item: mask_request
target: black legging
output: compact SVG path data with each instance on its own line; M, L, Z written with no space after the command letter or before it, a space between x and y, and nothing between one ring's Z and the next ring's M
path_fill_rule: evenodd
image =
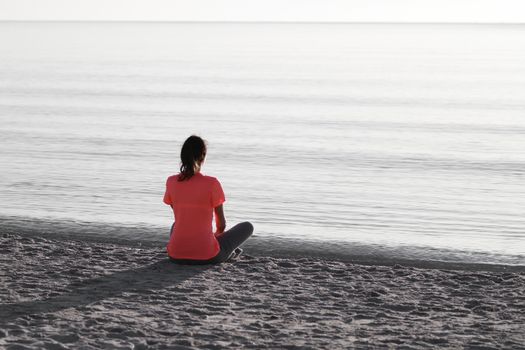
M236 225L231 228L218 237L217 240L220 246L220 251L216 256L210 259L206 260L180 259L174 259L170 257L170 260L176 263L183 264L210 264L223 262L229 259L236 248L243 244L252 234L254 229L253 225L249 222L244 222Z

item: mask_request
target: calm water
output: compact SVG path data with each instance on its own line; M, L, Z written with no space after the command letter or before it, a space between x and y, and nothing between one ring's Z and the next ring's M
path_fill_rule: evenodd
M177 171L180 145L193 132L209 140L209 151L204 173L220 178L227 195L227 221L252 220L259 236L278 236L366 243L388 246L415 246L507 255L512 263L525 263L525 25L353 25L301 24L1 23L0 28L0 215L170 227L171 211L161 203L166 177Z

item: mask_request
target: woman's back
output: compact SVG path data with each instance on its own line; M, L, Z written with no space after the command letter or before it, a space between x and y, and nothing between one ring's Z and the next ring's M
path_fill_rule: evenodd
M191 178L180 181L180 174L169 177L166 184L166 191L163 202L172 206L175 218L175 222L168 245L168 253L170 257L178 259L190 259L205 260L214 257L220 249L217 241L213 233L212 223L213 219L213 209L225 201L223 190L218 180L213 177L196 173Z

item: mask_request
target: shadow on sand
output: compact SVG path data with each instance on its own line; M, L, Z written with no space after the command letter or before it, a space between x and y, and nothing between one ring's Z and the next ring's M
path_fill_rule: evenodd
M185 281L194 277L213 267L213 265L190 266L186 265L176 265L165 258L146 266L122 271L108 275L76 282L69 286L71 290L63 294L42 300L6 304L0 305L0 326L20 317L28 315L44 313L51 313L69 308L78 308L109 298L120 295L125 292L145 293L178 285Z

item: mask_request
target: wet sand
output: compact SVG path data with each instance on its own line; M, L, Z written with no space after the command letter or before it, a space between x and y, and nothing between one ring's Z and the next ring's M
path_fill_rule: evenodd
M0 347L8 349L45 348L112 348L133 349L242 348L333 349L353 347L392 348L475 348L484 349L525 349L525 272L448 270L400 266L372 266L327 259L251 256L248 248L238 261L212 266L178 266L167 261L163 246L157 247L27 236L10 233L0 234Z

